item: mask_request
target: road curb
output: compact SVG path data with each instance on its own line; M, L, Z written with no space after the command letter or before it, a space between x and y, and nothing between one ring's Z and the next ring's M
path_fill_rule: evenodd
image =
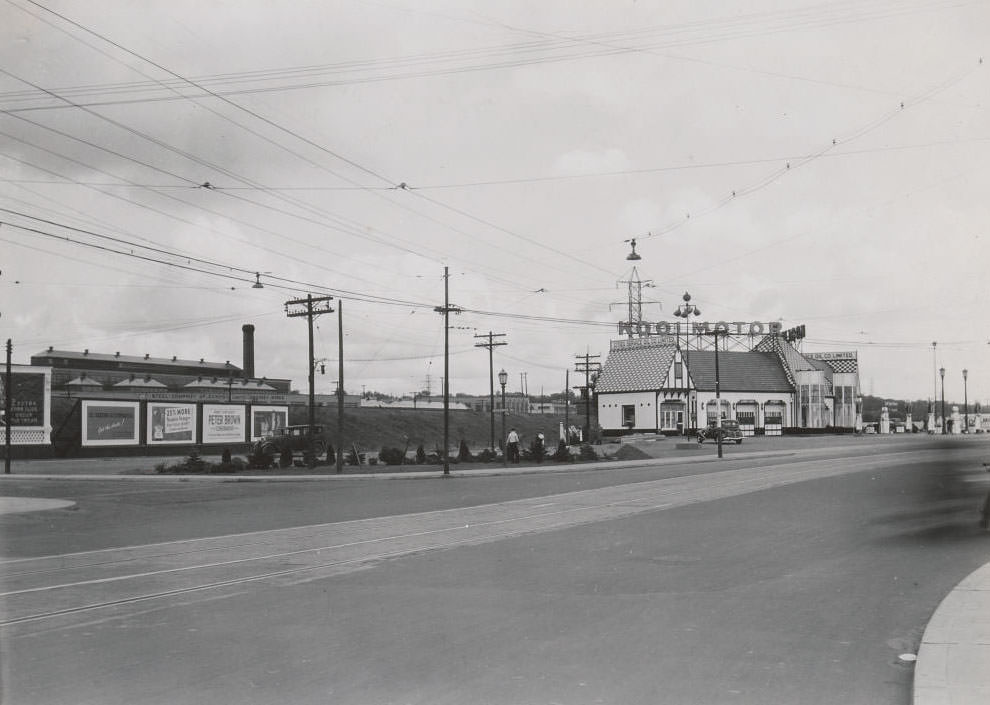
M201 474L152 474L130 473L113 474L93 473L78 474L70 473L22 473L0 474L0 483L29 480L62 481L106 481L110 480L139 481L206 482L303 482L357 480L401 480L452 479L474 477L490 477L547 473L580 472L592 470L618 470L650 466L663 466L689 463L722 462L730 460L748 460L795 455L793 450L755 451L751 453L736 453L721 459L714 455L626 460L595 461L576 464L550 464L519 467L489 467L462 469L452 469L448 475L444 475L442 469L427 471L356 473L242 475L231 473Z

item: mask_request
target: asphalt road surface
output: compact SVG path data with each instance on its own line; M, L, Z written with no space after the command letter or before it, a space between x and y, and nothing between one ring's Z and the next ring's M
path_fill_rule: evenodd
M71 508L0 515L0 647L3 703L494 703L910 703L912 661L927 620L947 591L990 558L990 535L979 527L990 444L979 437L954 439L908 437L777 455L733 452L721 461L653 462L512 476L390 481L337 478L321 481L264 483L4 478L3 495L73 500Z

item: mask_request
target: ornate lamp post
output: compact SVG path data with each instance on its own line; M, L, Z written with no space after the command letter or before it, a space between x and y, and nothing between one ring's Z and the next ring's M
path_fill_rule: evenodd
M967 386L968 370L963 368L964 390L964 433L969 434L968 413L968 397Z
M682 431L685 436L688 431L688 427L693 427L691 410L692 410L690 387L690 374L687 362L689 359L689 347L690 325L689 321L692 316L701 316L700 310L697 306L690 303L691 297L689 293L685 292L682 297L683 303L678 306L674 313L676 317L683 318L685 322L685 354L684 375L686 390L686 404L687 408L686 423L682 424Z
M499 445L503 445L506 438L505 429L506 403L505 405L505 389L508 377L508 373L503 369L498 374L498 378L501 389L501 415L502 419L501 428L502 440ZM506 465L506 448L503 446L502 450L503 460L503 465Z
M945 367L938 368L941 379L941 414L942 418L941 433L945 434L947 429L946 428L945 405L944 386Z

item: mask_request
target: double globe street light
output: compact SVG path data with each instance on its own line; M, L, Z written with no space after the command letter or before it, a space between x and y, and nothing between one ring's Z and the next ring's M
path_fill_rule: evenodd
M968 370L964 368L962 372L964 381L964 433L969 434L968 409L968 395L967 384Z
M945 414L944 376L946 371L944 367L940 367L939 372L941 379L941 417L942 415L941 431L943 435L947 433L947 420Z
M690 303L691 299L691 295L686 291L682 297L683 303L680 304L674 312L674 316L685 319L685 348L684 377L686 389L686 406L687 410L686 419L686 423L682 423L682 431L685 436L688 431L688 427L693 427L691 410L692 410L691 402L688 361L689 359L689 344L690 328L689 321L691 317L696 317L701 315L700 309L695 305Z
M501 427L501 436L502 440L500 444L502 446L503 464L506 465L506 455L507 449L504 444L506 439L505 426L506 407L505 398L505 390L508 377L508 373L502 368L497 376L501 389L501 416L502 420Z

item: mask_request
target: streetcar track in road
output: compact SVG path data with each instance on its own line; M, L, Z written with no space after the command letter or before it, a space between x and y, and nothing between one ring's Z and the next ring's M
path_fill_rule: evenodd
M444 542L421 545L414 549L404 548L351 558L252 575L115 600L111 600L14 618L0 621L0 628L44 619L164 598L200 591L215 589L307 572L358 564L373 564L383 560L464 545L458 542ZM317 553L334 548L351 546L446 532L508 523L520 520L559 515L574 512L600 508L608 504L595 507L579 507L538 515L449 527L425 532L418 532L329 547L309 549L240 560L231 563L248 562L288 556L300 553ZM92 585L117 580L134 579L172 572L222 567L227 563L192 566L140 574L32 589L0 593L1 598L38 591ZM485 542L532 533L532 529L521 528L486 536ZM575 525L569 521L541 528L545 530Z
M464 525L446 527L419 532L413 532L351 542L281 552L217 562L178 567L132 574L24 589L0 593L0 598L37 592L93 585L158 576L170 573L226 567L239 564L261 561L282 559L305 554L336 550L377 543L413 538L454 531L528 520L579 511L588 511L614 505L606 503L601 505L585 506L500 520L479 522ZM226 546L207 550L227 550Z
M803 461L775 467L771 472L764 466L735 468L699 476L683 476L469 507L213 537L37 558L0 561L0 565L54 562L64 563L46 570L28 571L12 575L5 570L3 580L129 565L144 561L153 566L156 560L191 558L222 551L268 548L262 555L248 555L228 560L164 567L159 569L16 589L0 593L0 606L7 612L15 599L66 591L66 601L73 599L83 603L45 610L22 604L25 614L0 617L0 628L92 611L307 573L371 565L392 558L488 542L730 497L814 479L895 466L899 460L890 455L876 458ZM141 581L186 574L190 584L103 600L87 600L87 591L113 584L132 584L135 591L141 590ZM286 542L324 541L326 532L359 534L378 530L388 534L283 551L269 549ZM251 573L222 579L195 578L195 572L214 571L257 564ZM313 556L312 563L282 568L270 565L307 555ZM431 521L445 524L415 531L387 532L390 525L428 526ZM115 554L121 558L66 565L73 558ZM348 551L376 545L384 550L347 555ZM156 550L179 544L192 550ZM323 552L339 554L328 560L319 560ZM913 462L922 462L918 453L907 453ZM249 541L248 537L265 537L259 541ZM154 551L141 555L141 550L149 548Z

